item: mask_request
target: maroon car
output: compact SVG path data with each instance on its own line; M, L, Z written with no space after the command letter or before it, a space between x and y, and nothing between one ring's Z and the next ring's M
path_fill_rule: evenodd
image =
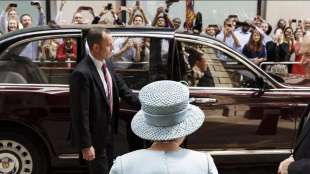
M226 46L218 40L204 36L175 32L169 29L141 28L110 28L113 36L115 47L112 58L117 72L121 74L129 86L137 93L141 87L153 81L166 79L178 81L186 81L190 86L191 102L204 110L206 117L203 127L197 132L187 138L184 146L197 150L210 152L214 158L216 164L220 170L229 166L241 167L250 165L263 166L277 165L278 162L288 156L293 146L294 138L300 116L310 99L310 88L296 87L287 84L295 80L274 74L267 73L240 54ZM42 174L47 173L49 168L69 168L81 166L77 151L72 148L67 140L70 118L68 78L75 66L88 51L84 37L91 26L70 26L58 28L42 27L22 30L0 36L0 173L29 173ZM131 109L129 104L122 103L122 119L119 123L119 130L115 144L118 154L124 153L131 149L141 146L140 141L135 141L127 130L130 119L136 111ZM131 41L140 47L139 60L133 59L129 53L120 53L119 49L124 43ZM71 45L63 49L62 54L76 54L76 59L65 58L59 59L60 53L58 47L63 44L65 38L70 38L71 42L77 47L77 53L73 53ZM199 56L205 61L201 62Z

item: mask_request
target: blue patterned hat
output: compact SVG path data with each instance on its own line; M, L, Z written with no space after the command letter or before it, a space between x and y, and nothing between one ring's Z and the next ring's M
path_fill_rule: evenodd
M134 133L138 136L144 139L155 141L171 140L189 135L198 129L203 123L205 117L203 111L199 108L193 105L189 104L189 90L187 86L179 82L172 81L166 80L151 83L142 88L139 94L139 98L142 107L140 111L136 113L131 123L131 127Z

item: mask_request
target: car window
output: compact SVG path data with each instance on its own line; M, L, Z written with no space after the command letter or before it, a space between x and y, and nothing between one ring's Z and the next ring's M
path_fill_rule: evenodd
M267 61L269 62L264 62L260 64L260 67L277 81L284 84L294 86L306 86L307 82L304 67L301 63L302 62L271 62Z
M190 86L199 87L214 87L245 88L253 88L257 87L256 76L253 72L249 71L247 67L231 57L231 56L219 50L210 47L205 45L196 44L188 42L181 42L181 54L185 56L181 57L184 59L184 67L185 73L183 73L183 78L187 80Z
M113 37L113 51L112 61L114 65L114 69L119 73L126 82L130 88L135 89L139 89L149 83L153 81L167 79L168 77L167 64L168 66L169 43L169 39L162 39L147 37Z
M0 79L0 83L21 83L44 84L68 84L69 76L76 64L77 54L77 38L71 38L60 38L44 39L18 44L9 50L7 54L3 55L0 59L1 73Z

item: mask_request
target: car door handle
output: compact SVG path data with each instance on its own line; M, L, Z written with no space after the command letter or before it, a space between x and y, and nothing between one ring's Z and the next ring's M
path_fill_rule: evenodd
M216 103L217 101L217 99L211 98L190 98L190 102L192 103L199 104L212 103Z

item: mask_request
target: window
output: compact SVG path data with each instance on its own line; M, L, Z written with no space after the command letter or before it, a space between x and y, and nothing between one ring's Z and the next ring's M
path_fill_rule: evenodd
M37 40L16 45L14 48L9 49L9 52L1 57L0 59L1 65L0 63L1 70L0 83L16 83L55 84L68 84L70 74L76 63L77 55L77 38L71 38L68 37L64 38L54 38L41 40Z
M226 87L241 88L256 87L256 77L247 67L233 59L232 57L225 53L219 50L203 45L196 44L185 42L181 43L181 52L183 56L185 68L182 68L185 70L183 78L187 80L190 86L207 87Z
M218 48L196 43L198 42L194 40L190 42L177 42L177 47L179 51L178 57L181 65L180 72L182 79L187 80L190 85L190 95L192 103L202 109L206 117L205 121L200 129L193 134L187 137L187 147L195 149L220 150L261 149L276 149L291 148L292 143L292 139L295 129L295 124L294 120L298 114L295 110L297 107L287 105L283 106L283 103L287 103L287 98L270 90L260 93L259 83L263 83L262 78L258 78L254 71L236 57L224 52ZM267 83L265 88L272 88ZM200 89L194 87L206 87ZM290 118L288 119L279 119L281 118Z
M126 82L129 87L133 89L139 89L141 88L150 82L158 80L167 79L168 75L167 69L169 49L169 40L165 39L152 38L148 37L115 37L113 41L113 51L112 62L114 63L114 67L117 72L122 75L122 77Z

